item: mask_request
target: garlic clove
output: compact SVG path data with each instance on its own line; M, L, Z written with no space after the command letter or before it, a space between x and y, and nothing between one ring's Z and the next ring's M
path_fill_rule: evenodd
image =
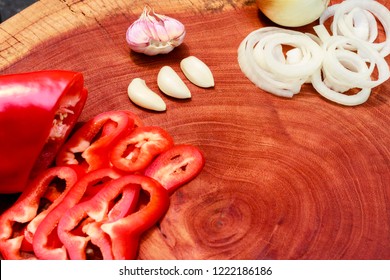
M160 33L158 34L162 34L159 39L162 41L169 41L171 45L175 47L180 45L183 42L186 32L184 25L179 21L173 18L163 15L155 13L154 12L155 17L159 20L158 21L155 26L158 27L163 26ZM162 21L163 25L159 24L159 22L161 23ZM165 35L165 37L161 36Z
M179 21L173 18L163 15L158 14L154 12L151 15L151 8L146 5L139 19L134 22L127 30L126 35L126 40L128 44L133 51L150 55L165 54L171 52L176 47L180 45L184 40L186 32L184 25Z
M157 77L157 82L158 86L162 92L169 96L181 99L191 98L191 93L187 86L184 82L174 70L169 66L163 66L160 70Z
M153 91L146 85L145 81L139 78L134 78L130 83L128 87L128 95L131 101L140 106L147 109L157 111L166 111L166 105L162 98L158 94Z
M325 10L329 4L330 0L256 0L257 5L260 11L273 22L282 26L289 27L297 27L306 25L313 22L318 19Z
M181 69L186 77L194 84L200 87L207 88L215 86L213 75L209 67L201 60L194 56L190 56L183 59L180 64Z

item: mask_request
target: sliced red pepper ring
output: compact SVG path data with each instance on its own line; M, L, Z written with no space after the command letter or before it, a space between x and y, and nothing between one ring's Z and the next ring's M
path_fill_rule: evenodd
M80 171L72 167L53 167L43 172L36 178L32 181L22 193L16 202L0 216L0 251L3 257L7 259L22 259L26 257L35 258L33 253L29 255L25 253L32 252L32 240L36 230L40 223L49 212L60 203L62 199L70 189L77 181L81 175ZM61 194L53 201L45 200L45 195L48 189L56 187ZM18 227L22 229L18 231Z
M66 211L82 201L91 197L84 197L88 193L96 193L108 182L123 176L123 174L111 168L103 168L85 174L67 193L58 205L49 212L36 229L33 239L33 247L35 255L40 259L57 260L63 260L68 259L68 257L66 249L60 241L57 230L59 221ZM53 242L54 240L58 242Z
M122 179L117 179L109 182L98 192L90 199L78 204L65 212L58 224L58 235L68 252L70 259L95 259L101 257L104 259L113 259L111 247L111 241L108 235L99 228L103 223L115 221L124 217L135 210L138 202L140 187L137 185Z
M123 112L127 114L129 118L133 120L134 122L134 126L136 127L140 127L144 126L144 124L140 117L136 114L128 110L120 110L118 111Z
M196 177L200 172L204 166L205 162L204 156L200 149L195 146L188 144L183 144L175 146L158 156L148 167L145 171L144 174L158 181L171 194L179 187Z
M133 129L135 127L139 127L143 126L143 122L142 121L137 115L130 111L126 110L120 110L116 112L119 112L124 113L128 116L130 120L130 124L133 123L134 123L134 127L130 126L129 125L128 133L130 133ZM102 129L101 137L105 135L112 134L110 133L114 132L117 126L117 124L113 121L108 121L104 126Z
M156 181L146 176L133 174L134 175L127 175L119 179L121 184L137 184L141 186L141 190L145 191L149 195L149 199L148 203L137 211L115 221L103 223L100 227L110 237L112 249L113 258L118 260L135 259L138 251L140 236L147 230L156 225L165 214L169 207L170 200L167 191Z
M56 164L60 166L65 165L79 164L84 165L88 172L100 168L105 168L110 166L108 151L116 141L134 127L134 120L128 117L126 113L119 111L108 112L102 113L91 119L78 129L65 144L60 150L56 159Z
M142 127L138 127L133 130L131 134L120 140L112 149L110 158L113 166L121 170L128 172L133 172L140 171L146 168L149 163L159 154L167 150L173 146L173 140L169 133L159 127L151 126L144 126Z
M169 206L169 194L198 175L204 165L204 157L199 149L191 145L174 145L172 137L164 130L158 127L144 126L140 119L130 111L121 110L103 113L92 119L76 130L57 155L56 160L57 168L72 168L78 175L71 187L61 189L56 186L64 183L46 179L47 185L44 192L38 188L40 205L26 222L14 222L6 215L0 215L0 252L6 252L3 258L74 259L136 259L142 234L161 220ZM26 208L24 213L30 213L34 208L22 206L18 208ZM44 201L49 208L42 207ZM145 204L141 198L148 198ZM21 198L26 195L23 191Z
M59 148L64 142L77 120L86 101L87 91L84 87L83 74L69 71L53 71L36 72L5 75L0 76L0 137L1 141L0 150L0 193L17 193L23 191L29 179L35 177L40 171L44 170L52 163Z

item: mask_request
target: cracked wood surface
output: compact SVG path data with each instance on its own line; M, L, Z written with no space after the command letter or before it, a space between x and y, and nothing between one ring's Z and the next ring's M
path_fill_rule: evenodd
M143 237L139 255L139 259L390 259L390 86L388 82L375 89L367 102L355 108L338 106L323 99L307 84L294 99L282 99L264 92L250 83L240 71L237 61L237 46L248 33L260 27L272 24L258 12L253 1L212 1L204 0L160 1L147 1L157 12L175 17L184 23L187 28L185 43L168 55L148 57L130 52L125 41L125 30L141 13L145 1L105 0L65 1L42 0L0 25L0 74L58 68L83 72L90 96L79 121L84 121L101 112L116 109L130 109L144 119L145 124L161 126L171 133L177 143L191 143L199 146L206 155L206 166L200 175L172 196L170 209L159 225L151 230ZM155 113L134 106L127 98L127 86L133 78L140 77L157 93L156 77L159 70L164 64L173 67L189 86L193 96L191 100L180 101L161 95L167 103L167 112ZM216 85L214 89L201 89L187 82L179 68L180 60L192 54L206 62L214 73ZM389 1L380 1L389 7Z

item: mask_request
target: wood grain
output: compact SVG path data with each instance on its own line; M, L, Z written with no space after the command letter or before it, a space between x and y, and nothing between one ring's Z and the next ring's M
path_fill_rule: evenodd
M308 85L293 99L278 98L255 87L241 72L237 63L237 47L248 33L262 26L273 24L257 11L254 1L219 0L147 1L160 13L170 15L182 21L188 30L185 43L168 55L148 57L130 52L124 38L125 30L140 14L144 1L42 0L0 25L0 74L48 69L67 69L83 72L90 94L80 121L84 121L101 112L116 109L128 109L138 114L146 124L161 126L171 133L177 143L191 143L199 146L206 155L206 166L199 176L172 196L170 209L159 225L148 232L143 238L139 255L139 259L390 259L390 81L376 88L367 102L359 107L347 108L331 103L322 98ZM128 83L135 77L143 78L151 88L157 91L156 76L161 66L170 65L184 78L179 68L180 60L190 55L197 56L209 65L214 74L216 85L213 89L199 89L184 79L192 93L192 100L180 101L161 95L168 105L165 113L154 113L135 106L128 99L126 92ZM389 8L389 1L380 1Z

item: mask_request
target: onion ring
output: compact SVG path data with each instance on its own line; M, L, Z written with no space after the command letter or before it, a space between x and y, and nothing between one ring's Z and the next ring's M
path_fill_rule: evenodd
M241 43L238 49L238 59L239 65L243 73L258 87L270 93L280 96L287 97L291 97L299 92L302 85L309 79L311 75L321 67L323 56L323 52L320 46L308 36L301 32L275 27L266 27L251 32ZM282 50L282 46L288 46L293 48L286 60Z
M279 96L290 97L300 92L302 84L309 82L320 95L336 103L347 106L355 106L364 103L369 97L373 88L378 86L390 78L390 70L385 58L390 52L390 39L387 35L390 31L390 11L384 6L373 0L347 0L339 4L329 6L320 18L320 24L314 27L315 35L277 27L267 27L256 30L249 34L241 43L238 49L238 60L240 68L247 78L260 88L268 92ZM377 19L382 25L386 34L386 40L378 43L378 28ZM331 27L332 34L331 36L323 23L333 16ZM346 94L349 90L361 89L356 94ZM288 46L292 49L284 53L283 46Z
M358 39L366 42L373 46L382 56L386 57L390 52L390 40L389 36L390 28L390 12L384 5L372 0L356 0L352 1L346 1L328 7L321 16L319 20L320 25L324 24L324 22L333 16L333 21L331 28L333 35L342 35L349 38ZM378 31L376 19L381 23L384 29L386 38L384 42L376 42Z
M321 70L317 70L311 77L312 84L318 93L327 99L339 104L347 106L354 106L359 105L367 101L371 93L371 89L367 88L361 89L357 94L353 95L347 95L331 89L322 81L321 76Z
M372 46L365 43L358 39L338 35L330 36L325 36L326 30L324 25L320 25L313 28L321 38L325 38L322 47L325 53L322 68L321 70L316 72L311 78L311 82L316 91L324 97L334 102L347 106L355 106L364 103L370 95L371 89L379 85L385 81L390 77L390 70L385 58L380 55ZM353 95L343 94L347 91L354 88L362 88L359 92ZM372 79L375 67L377 69L378 75L376 80ZM321 72L324 77L323 81L321 78Z
M372 88L378 86L390 77L390 72L389 67L385 59L376 51L360 41L360 40L349 38L342 36L333 36L322 45L325 52L325 55L323 63L323 68L329 69L331 73L336 76L346 84L359 88ZM370 65L368 71L353 71L345 66L348 66L345 60L352 57L354 58L354 66L359 57L361 61L360 64L364 64L367 59ZM378 77L376 80L372 80L371 78L375 65L378 69ZM343 47L350 46L357 50L357 53L350 51ZM340 57L344 58L344 64L339 59Z

